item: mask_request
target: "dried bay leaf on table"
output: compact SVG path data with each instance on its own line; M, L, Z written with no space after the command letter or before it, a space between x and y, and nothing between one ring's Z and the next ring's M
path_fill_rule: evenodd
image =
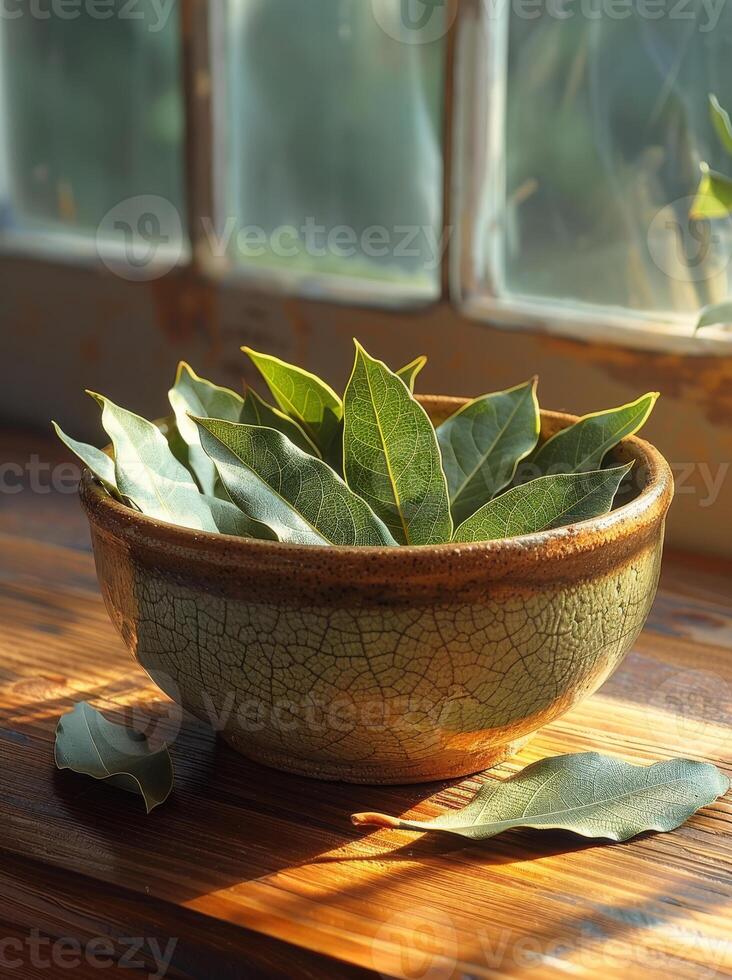
M90 776L95 779L108 781L111 785L142 796L148 813L167 799L173 787L173 766L167 747L152 752L144 735L110 722L99 712L85 702L81 702L70 712L62 716L57 725L54 755L56 767Z
M404 820L377 813L354 814L351 821L360 826L377 826L421 832L434 831L450 833L474 840L488 839L513 828L553 829L567 830L585 837L624 841L646 831L670 831L678 827L700 808L709 805L729 790L730 780L713 765L684 759L666 761L647 766L637 766L592 752L553 757L536 762L508 780L486 782L471 802L461 809L448 811L429 821Z

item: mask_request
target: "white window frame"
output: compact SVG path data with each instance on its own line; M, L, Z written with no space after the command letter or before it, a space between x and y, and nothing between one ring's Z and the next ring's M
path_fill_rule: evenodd
M598 342L673 354L730 356L732 334L719 326L695 335L695 317L688 314L661 314L544 297L509 295L504 287L502 234L496 215L500 215L506 195L505 134L508 39L511 4L502 4L499 15L486 16L485 0L462 0L457 28L453 155L452 213L459 216L460 225L451 251L449 276L451 300L466 317L510 329L549 333L593 343ZM486 249L478 245L486 224L494 226ZM488 194L483 193L485 171L492 173Z
M505 114L509 3L502 5L504 18L483 16L485 0L445 0L457 9L447 39L445 93L443 227L448 243L443 260L440 295L427 294L406 284L321 273L298 274L288 270L239 265L213 255L200 216L222 215L222 154L216 151L216 132L222 132L224 82L222 64L225 24L222 6L209 0L180 0L182 80L186 115L185 160L189 247L183 247L180 261L171 274L184 283L217 285L244 295L285 296L341 305L346 309L380 308L396 314L431 310L447 301L468 318L505 329L554 334L583 341L672 354L730 356L732 333L712 327L695 336L693 318L687 315L662 317L613 308L533 297L505 296L501 286L501 264L497 233L491 245L493 280L487 290L482 279L483 257L473 247L479 229L505 196L505 164L502 144ZM14 233L0 238L0 256L37 266L40 277L46 264L87 269L109 276L96 241L70 233ZM493 174L490 201L479 201L485 167Z

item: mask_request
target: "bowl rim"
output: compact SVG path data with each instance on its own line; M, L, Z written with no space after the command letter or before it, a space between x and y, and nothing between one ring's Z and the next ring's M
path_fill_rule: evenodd
M239 555L249 558L300 559L308 557L322 561L352 560L359 555L372 561L376 556L380 563L407 562L428 563L438 557L443 560L467 555L535 556L560 548L566 554L592 550L614 539L631 537L664 517L673 496L673 476L668 462L653 445L635 436L623 438L616 449L626 460L634 459L645 476L644 485L635 497L604 515L566 526L519 536L472 543L445 542L440 544L398 546L306 545L239 537L178 526L141 513L111 497L88 469L83 470L79 491L87 517L96 530L138 541L149 547L169 548L174 545L187 552L197 552L201 558L213 558L225 551L228 564ZM471 399L461 397L422 395L418 399L435 414L451 414ZM547 425L555 432L578 420L578 415L541 409L542 429Z

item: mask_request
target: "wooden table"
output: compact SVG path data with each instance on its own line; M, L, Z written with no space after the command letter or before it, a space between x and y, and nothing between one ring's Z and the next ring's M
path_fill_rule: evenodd
M248 976L358 976L370 972L433 980L456 977L703 977L732 974L732 799L729 795L671 834L648 835L622 845L598 844L555 832L512 832L482 845L391 831L360 833L348 821L352 811L374 810L425 817L466 802L485 778L504 777L538 758L562 753L598 749L637 763L683 755L713 762L732 775L732 566L669 553L659 596L646 629L622 668L597 695L539 734L519 756L487 777L412 787L353 787L286 776L248 762L223 745L202 725L187 719L172 749L177 781L172 798L147 818L139 798L53 767L53 740L57 718L85 698L117 721L146 715L170 726L170 707L128 655L107 617L98 592L84 521L74 496L25 492L0 497L0 976L59 977L74 962L78 976L98 977L104 957L143 962L151 976L170 938L177 940L167 976L213 979ZM53 462L62 457L49 442L7 432L0 439L0 462L28 458L29 448Z

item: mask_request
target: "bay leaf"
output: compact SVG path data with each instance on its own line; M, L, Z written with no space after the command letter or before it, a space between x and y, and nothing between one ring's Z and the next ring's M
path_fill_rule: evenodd
M613 409L586 415L570 426L557 432L542 445L520 469L533 477L551 474L599 470L608 452L624 438L634 434L644 425L651 413L659 396L659 392L650 392L629 404Z
M120 494L117 487L114 460L107 454L101 450L89 444L78 441L65 434L56 422L51 423L59 439L75 454L103 485L112 496L119 498Z
M320 451L298 423L282 412L266 403L253 389L249 388L246 393L243 409L239 419L229 419L229 421L238 421L242 423L269 427L281 432L295 445L302 450L316 456L321 457Z
M709 94L709 100L710 116L716 132L722 145L731 156L732 154L732 122L728 113L722 106L717 97L713 94Z
M421 355L395 373L403 380L411 392L414 393L415 385L417 377L421 372L427 363L427 356Z
M248 355L261 374L281 411L296 421L325 457L330 450L333 440L337 437L343 412L342 400L327 384L315 375L301 368L283 361L276 357L257 352L248 347L242 347L243 352Z
M54 755L56 767L66 769L108 782L113 786L142 795L148 814L167 799L173 787L173 767L167 747L153 753L149 747L147 739L143 735L111 722L86 702L81 702L70 712L62 716L57 725Z
M448 492L435 431L425 411L415 399L403 381L382 362L374 359L356 342L355 364L344 397L344 469L347 483L386 524L394 538L401 544L426 545L450 541L452 530Z
M179 365L174 385L169 394L169 400L174 412L177 431L187 448L187 465L204 494L213 495L216 489L217 473L213 463L201 447L198 428L191 420L191 415L226 419L232 421L240 422L245 400L234 391L217 385L198 376L188 364L182 361Z
M304 544L335 545L395 545L386 527L361 498L355 494L327 464L295 447L282 433L270 428L199 418L194 421L200 426L202 445L216 464L221 478L231 500L252 517L273 529L280 541Z
M701 807L709 805L729 790L730 780L712 765L684 759L671 760L647 766L637 766L592 752L553 757L536 762L506 781L486 781L472 801L460 810L453 810L427 821L403 820L376 813L353 814L352 821L359 826L369 825L421 832L430 831L446 832L474 840L484 840L514 828L561 829L589 838L601 838L619 842L648 831L668 832L680 826Z
M209 507L186 467L175 458L164 436L155 425L139 416L118 406L103 396L89 392L102 408L102 424L113 444L115 459L115 477L118 490L144 514L174 524L199 530L216 531L217 528Z
M216 497L205 496L204 500L210 509L217 530L223 534L240 537L274 541L278 540L276 533L267 525L250 517L231 501Z
M187 502L186 507L194 506L200 518L193 525L196 529L214 531L229 535L271 540L277 540L276 534L267 526L251 518L228 500L199 494L186 469L177 472L185 472L188 483L188 493L194 493L199 498L194 505ZM84 443L80 443L67 436L54 422L53 424L59 437L92 471L103 483L110 493L118 499L128 500L118 491L114 460L104 452ZM181 521L170 517L166 508L164 519L176 524ZM157 481L164 490L169 488L168 480ZM142 420L147 437L152 437L147 426L152 425ZM156 437L153 443L160 445ZM156 513L149 516L159 516L155 507ZM126 477L123 482L128 485Z
M502 539L570 525L607 513L610 509L616 493L622 480L632 467L632 463L624 466L589 472L542 477L511 489L490 501L459 526L454 536L454 541L466 543Z
M394 373L404 381L411 393L414 393L416 379L427 363L427 356L421 355ZM339 474L343 476L343 419L340 420L339 429L334 438L326 460Z
M726 218L732 213L732 180L724 175L714 171L704 162L701 166L702 174L700 184L690 210L690 218L694 220L708 220Z
M732 324L732 300L707 306L701 312L695 328L695 332L710 326L721 325L728 326Z
M453 518L456 524L462 523L480 507L508 485L514 477L518 464L534 450L538 440L540 429L539 407L536 392L538 378L501 392L488 394L471 401L438 427L437 434L449 490Z

